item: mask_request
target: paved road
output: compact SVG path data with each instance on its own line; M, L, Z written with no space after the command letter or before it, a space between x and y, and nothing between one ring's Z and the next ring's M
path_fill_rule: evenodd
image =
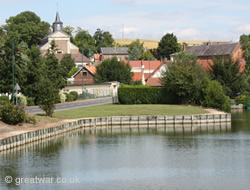
M58 104L56 106L55 111L67 110L76 108L85 107L91 107L91 106L107 104L112 103L112 98L110 97L106 98L102 98L86 100L81 101L73 102ZM31 107L27 107L26 110L28 113L35 114L44 113L43 109L42 111L38 106L33 106Z

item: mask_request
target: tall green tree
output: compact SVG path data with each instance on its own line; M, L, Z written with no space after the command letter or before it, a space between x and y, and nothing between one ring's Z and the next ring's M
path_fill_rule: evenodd
M71 43L75 44L75 40L73 36L74 31L74 27L68 26L67 26L63 28L63 32L64 32L70 36L70 39Z
M39 107L45 111L46 115L52 117L53 115L59 92L59 90L51 80L49 79L48 75L43 75L37 86L38 92L37 90L38 98L38 103Z
M93 37L89 34L89 32L80 28L79 27L76 33L75 40L76 45L81 49L79 50L83 49L84 53L84 55L88 57L92 56L95 51L96 47L95 49L95 41Z
M26 59L27 61L27 66L24 72L26 79L23 86L22 93L26 96L35 98L35 102L37 102L38 96L38 83L40 82L41 78L44 74L44 60L41 55L40 49L36 46L32 46L31 48L25 51L26 54L28 59Z
M112 36L113 35L109 33L111 32L105 31L104 31L98 28L96 32L94 33L93 37L95 41L96 50L100 53L101 47L114 47L115 42Z
M132 80L133 74L131 71L131 69L130 65L123 62L118 61L116 57L112 57L114 58L104 60L101 65L100 63L96 68L95 82L104 82L117 81L121 83L128 84L130 84Z
M170 58L170 56L171 54L179 52L181 50L181 46L178 43L177 38L172 32L171 34L167 33L167 34L163 36L158 45L158 46L157 50L159 55L163 58L171 59Z
M3 46L5 42L6 36L7 35L4 30L2 26L0 26L0 46Z
M16 39L21 41L21 40L25 41L28 45L30 47L33 45L37 45L39 44L41 39L50 33L50 24L41 20L39 16L38 16L34 13L29 11L25 11L15 16L11 16L10 18L6 20L6 25L4 25L4 28L9 36L11 36L11 38L16 38Z
M214 58L213 60L213 64L209 64L211 68L209 71L212 80L217 80L221 84L226 95L232 97L236 96L236 94L241 92L245 90L246 88L246 77L245 73L240 71L240 65L239 60L234 61L232 58L227 59L221 58Z
M197 58L195 55L184 52L181 52L175 56L175 61L170 63L171 64L167 64L167 68L161 80L163 85L167 87L169 93L174 95L178 99L178 103L185 104L195 104L199 105L201 100L201 96L200 91L201 82L204 78L207 75L205 71L201 66L197 64Z
M128 50L129 58L132 60L139 60L139 59L142 55L144 52L144 46L143 48L144 43L143 42L141 43L139 39L135 39L137 40L131 42L128 46Z
M74 68L76 65L75 66L75 61L72 57L71 54L65 54L61 60L60 63L60 65L62 69L64 78L67 78L69 73L73 67Z
M149 50L147 50L147 51L143 53L139 59L142 60L155 60L155 58Z
M11 94L12 92L12 65L12 49L11 42L12 41L7 38L5 42L4 46L0 47L0 93L6 93ZM14 78L15 84L18 83L22 89L22 87L26 80L24 73L24 72L26 68L27 64L23 58L23 54L19 48L18 49L19 45L17 43L16 46L17 48L14 49Z
M56 89L61 89L65 87L67 83L67 75L64 74L63 68L59 62L59 61L55 55L56 50L56 46L54 41L52 41L50 45L51 46L47 53L45 60L45 71L47 74L47 76L51 82L52 80L54 84Z

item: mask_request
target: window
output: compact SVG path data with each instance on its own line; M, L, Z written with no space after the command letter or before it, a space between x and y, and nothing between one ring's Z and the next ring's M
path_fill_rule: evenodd
M85 71L83 71L83 76L87 76L87 72Z

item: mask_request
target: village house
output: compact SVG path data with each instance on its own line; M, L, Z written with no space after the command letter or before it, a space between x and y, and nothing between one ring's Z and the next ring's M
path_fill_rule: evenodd
M209 43L204 43L203 45L197 46L189 46L184 49L187 52L192 53L198 57L198 62L206 67L209 67L209 63L212 64L213 64L213 58L224 58L226 59L230 57L230 55L234 61L239 60L240 62L241 67L243 70L245 63L245 61L243 57L243 52L241 48L241 44L238 42L234 43L215 43L217 44Z
M104 61L104 60L109 58L116 57L118 61L122 61L127 60L125 59L129 57L128 52L128 47L103 47L102 49L101 47L100 60L100 61Z
M82 79L84 82L84 84L94 84L94 77L96 73L96 68L94 66L90 65L85 65L84 67L79 69L72 77L71 75L71 83L77 85L82 84Z
M166 70L166 64L158 60L150 60L146 61L142 60L137 60L139 61L128 61L132 69L132 71L134 74L133 78L131 79L134 81L142 81L142 84L150 86L162 86L160 80L162 72Z

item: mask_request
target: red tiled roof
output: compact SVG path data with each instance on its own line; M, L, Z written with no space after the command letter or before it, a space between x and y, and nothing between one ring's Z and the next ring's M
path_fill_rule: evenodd
M134 75L132 79L133 81L137 81L140 80L138 81L142 80L142 72L134 72ZM147 73L144 73L144 77L146 81L151 74Z
M100 58L100 54L94 54L94 58L95 60L99 60Z
M90 65L86 65L85 67L91 72L94 74L96 74L96 68L94 66Z
M161 83L160 78L149 78L146 83L146 85L151 86L163 86Z
M157 60L153 60L147 61L149 60L145 61L140 60L136 61L128 61L131 67L141 67L143 63L144 67L144 69L147 70L154 70L159 67L159 66L163 64L163 62Z

